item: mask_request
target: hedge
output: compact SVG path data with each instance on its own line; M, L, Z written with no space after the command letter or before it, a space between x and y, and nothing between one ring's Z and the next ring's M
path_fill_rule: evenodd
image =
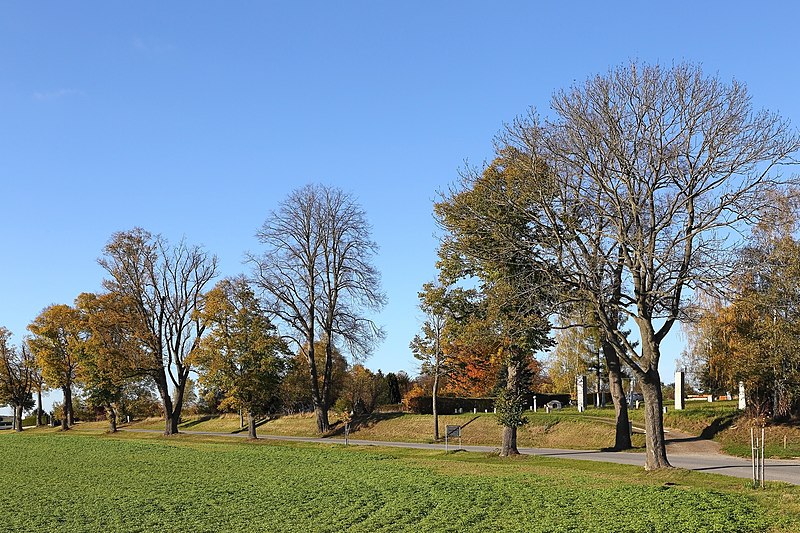
M445 396L443 397L437 397L437 409L439 414L452 414L460 411L466 413L474 411L480 412L493 411L494 407L494 398L478 398L456 397ZM418 414L432 414L432 398L429 396L423 396L411 398L407 401L409 411ZM556 400L562 403L562 405L568 405L570 401L570 394L536 394L536 405L540 408L552 400ZM525 405L532 406L534 394L529 394L525 396Z

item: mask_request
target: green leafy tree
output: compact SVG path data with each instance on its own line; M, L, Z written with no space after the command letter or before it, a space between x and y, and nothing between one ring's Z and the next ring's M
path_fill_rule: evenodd
M220 391L223 396L220 408L242 409L247 414L249 438L256 439L256 418L277 405L279 388L285 369L284 356L287 352L287 346L280 338L274 325L270 322L247 281L242 277L221 280L206 296L201 317L203 325L210 330L193 357L199 371L201 384L205 387Z
M391 372L386 375L386 382L388 399L388 403L393 404L399 404L402 400L402 393L400 387L400 383L396 374Z
M162 413L162 408L156 391L153 390L152 380L146 376L138 376L125 381L119 403L119 412L124 416L129 416L132 418L138 418L155 417Z
M463 181L460 188L452 191L434 206L437 219L447 232L439 251L442 276L448 280L479 279L481 303L476 312L466 315L473 324L472 335L480 331L496 339L498 353L506 367L506 389L503 396L509 405L516 405L524 391L524 376L535 353L550 346L548 315L553 312L552 289L535 247L536 235L532 234L528 214L506 207L532 191L526 189L524 176L505 172L501 165L490 165L481 173ZM518 424L504 426L501 456L518 454L516 439ZM529 243L533 246L527 250L518 243Z

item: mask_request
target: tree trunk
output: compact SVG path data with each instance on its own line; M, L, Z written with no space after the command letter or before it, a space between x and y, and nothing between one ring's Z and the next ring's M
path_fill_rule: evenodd
M517 426L503 426L502 443L500 454L501 457L520 455L517 446ZM507 369L507 383L506 388L510 398L516 398L519 392L520 363L513 359L508 362Z
M39 427L43 425L42 395L41 386L37 390L37 395L36 426Z
M622 372L619 358L614 347L611 343L604 341L602 347L608 370L609 386L615 409L615 415L616 425L614 450L626 450L632 447L627 401L624 390L622 380Z
M109 422L109 433L117 433L117 415L116 411L112 405L108 405L107 410Z
M73 425L72 402L72 395L70 386L62 387L63 396L64 396L62 424L62 430L67 430Z
M23 405L18 405L14 407L14 415L15 421L14 428L17 433L23 431L22 423L23 415Z
M328 416L328 406L323 384L323 390L320 391L318 370L316 364L316 348L313 341L313 327L306 334L309 344L306 354L306 358L309 366L310 383L318 433L323 434L328 433L330 426ZM324 368L323 370L323 382L324 380Z
M68 422L69 426L74 426L75 422L74 412L73 397L71 386L71 380L67 385L66 389L68 393L65 397L65 404L68 408Z
M437 441L440 439L439 432L438 419L437 398L438 394L439 376L439 371L437 363L434 373L434 379L432 391L432 409L434 429L434 440Z
M248 439L257 439L256 426L256 419L254 414L252 410L247 410L248 428Z
M663 422L663 402L660 379L657 369L651 369L642 377L641 384L642 392L644 399L646 440L646 455L645 470L652 470L671 467L667 458Z
M165 425L164 436L169 436L178 433L177 420L173 425L173 405L172 398L170 395L166 375L163 369L160 370L151 375L156 384L162 403L162 407Z
M317 425L318 432L322 434L327 433L330 427L329 425L328 412L327 406L320 403L318 405L315 401L315 413Z
M514 455L519 455L519 452L517 448L517 427L503 427L502 438L502 445L500 453L501 457L513 456Z
M165 433L166 436L179 434L179 426L183 404L183 399L185 384L185 379L183 385L176 390L176 396L169 418L168 416L167 426L170 433Z

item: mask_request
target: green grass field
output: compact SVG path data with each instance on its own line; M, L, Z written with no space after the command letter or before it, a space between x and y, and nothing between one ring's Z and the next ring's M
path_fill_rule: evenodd
M3 489L0 493L0 531L521 531L531 532L604 531L703 532L800 531L800 487L772 483L764 492L748 489L744 480L681 471L647 473L638 467L531 457L504 459L478 454L427 451L224 441L220 438L80 435L43 430L0 435L0 454L3 458Z

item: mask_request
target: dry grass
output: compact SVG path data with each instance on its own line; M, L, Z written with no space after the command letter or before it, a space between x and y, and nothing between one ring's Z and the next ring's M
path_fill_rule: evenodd
M559 414L529 413L529 422L518 431L518 445L524 447L540 447L586 449L610 448L614 443L614 427L611 421L590 419L568 413ZM433 416L402 413L378 413L369 417L353 420L350 435L353 439L382 441L433 442ZM443 439L446 425L462 425L462 445L499 445L502 430L493 414L458 414L439 416L440 435ZM277 417L260 423L258 429L259 435L304 436L309 437L318 436L314 414L300 414ZM182 430L232 433L240 431L238 415L224 415L217 417L188 416L180 426ZM162 430L165 423L159 418L151 418L129 425L133 428ZM330 436L342 436L343 425L332 416ZM643 436L634 435L634 445L643 446Z

